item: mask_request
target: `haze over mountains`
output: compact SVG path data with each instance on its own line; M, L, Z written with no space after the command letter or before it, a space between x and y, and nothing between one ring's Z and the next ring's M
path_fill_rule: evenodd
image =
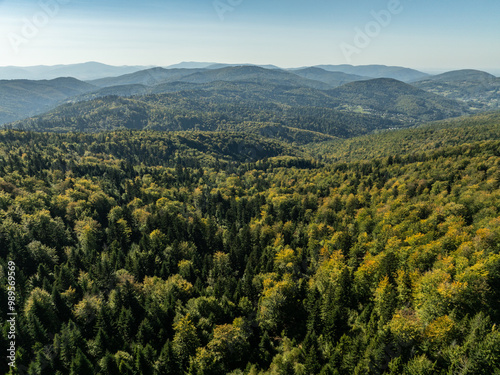
M422 79L427 77L430 75L413 69L395 66L375 65L355 66L343 64L345 65L317 65L316 68L320 68L327 71L340 72L356 75L365 76L373 78L391 78L406 82L410 82Z
M66 66L19 68L8 67L0 68L0 77L37 77L52 78L57 75L74 77L42 80L17 79L0 81L0 125L18 121L10 126L25 128L91 131L102 129L129 128L170 130L240 128L247 122L259 123L259 131L274 132L276 126L303 131L313 131L328 136L347 137L395 127L402 128L429 121L445 119L500 108L500 79L488 73L474 70L460 70L433 76L409 68L374 65L367 66L325 65L285 70L272 65L261 66L187 62L166 68L156 67L116 67L92 62ZM39 116L30 120L22 120L35 115ZM121 101L115 97L130 98Z
M12 66L0 67L0 79L30 79L35 80L50 79L68 76L82 80L92 80L109 77L114 77L152 68L154 66L113 66L95 62L87 62L78 64L47 66L40 66L20 67ZM329 71L343 73L373 78L392 78L407 82L425 78L428 74L413 69L380 65L367 65L363 66L341 65L318 65L314 67ZM257 66L253 64L231 64L208 62L184 62L164 67L167 69L217 69L240 66ZM256 65L263 68L270 69L280 69L287 70L274 65L268 64L266 65ZM301 70L308 67L294 68L288 70Z
M17 79L46 80L61 77L72 77L81 80L89 80L112 76L117 76L142 70L149 68L148 66L112 66L96 62L86 62L86 63L66 65L44 66L18 67L12 66L0 67L0 79Z

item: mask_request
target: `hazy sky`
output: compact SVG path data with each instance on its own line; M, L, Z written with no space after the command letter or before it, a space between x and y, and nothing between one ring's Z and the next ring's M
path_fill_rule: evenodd
M116 65L155 65L164 66L184 61L212 61L217 62L271 64L287 67L321 64L375 64L400 65L421 69L448 69L471 68L500 71L500 0L387 0L383 1L373 0L216 0L56 0L0 0L0 65L49 65L96 61ZM377 21L372 12L380 14Z

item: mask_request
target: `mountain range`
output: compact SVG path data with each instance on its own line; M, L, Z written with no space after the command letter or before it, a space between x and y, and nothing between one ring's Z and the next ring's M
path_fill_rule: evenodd
M0 67L0 79L19 79L42 80L48 80L61 77L72 77L81 80L89 80L113 76L117 76L130 73L149 68L149 66L113 66L95 62L86 62L86 63L66 65L44 66L18 67L12 66Z
M33 74L60 74L64 72L93 79L60 78L48 80L0 80L0 124L24 128L94 131L100 129L129 128L174 130L233 128L241 129L243 124L252 123L252 130L274 134L276 129L296 129L291 133L310 131L327 136L348 137L385 129L408 127L416 124L481 112L499 107L500 79L486 72L470 70L453 71L433 76L408 68L374 65L370 66L326 65L286 70L270 65L263 66L208 63L183 63L168 67L113 67L96 63L30 69ZM0 68L0 76L4 73L6 68ZM22 120L34 115L34 119Z
M62 77L71 77L83 80L92 80L109 77L115 77L154 67L152 66L113 66L95 62L87 62L78 64L47 66L15 67L15 66L0 67L0 79L30 79L34 80L51 79ZM338 72L372 78L392 78L407 82L425 78L428 74L412 69L401 67L393 67L381 65L351 66L353 65L319 65L315 67L328 71ZM257 66L268 69L277 69L294 71L304 69L302 68L284 69L271 64L263 65L248 64L244 63L240 64L231 64L208 62L184 62L164 67L167 69L217 69L241 66Z

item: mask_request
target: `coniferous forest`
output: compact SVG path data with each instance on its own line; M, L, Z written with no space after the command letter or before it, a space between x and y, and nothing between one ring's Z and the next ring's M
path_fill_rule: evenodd
M278 138L264 138L254 132L201 132L114 131L97 133L40 133L12 130L0 131L0 278L15 277L16 344L16 369L9 367L5 354L0 357L1 374L172 374L207 375L218 374L324 374L500 374L500 124L497 113L435 124L408 130L392 131L345 140L338 139L301 146ZM9 343L10 324L6 320L11 295L6 282L0 286L1 341Z
M180 0L0 0L0 375L500 375L500 95L500 0L410 1Z

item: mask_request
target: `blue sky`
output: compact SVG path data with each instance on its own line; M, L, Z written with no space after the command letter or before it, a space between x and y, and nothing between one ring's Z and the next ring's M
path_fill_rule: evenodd
M428 70L471 68L500 72L500 2L496 0L443 0L439 1L421 0L359 0L354 3L343 0L218 0L219 12L214 8L214 0L146 0L142 1L122 0L0 0L0 65L49 65L96 61L116 65L155 65L164 66L184 61L209 61L239 63L275 64L284 67L291 67L320 64L376 64L399 65ZM373 17L373 12L391 16L389 20L383 17L383 25Z

